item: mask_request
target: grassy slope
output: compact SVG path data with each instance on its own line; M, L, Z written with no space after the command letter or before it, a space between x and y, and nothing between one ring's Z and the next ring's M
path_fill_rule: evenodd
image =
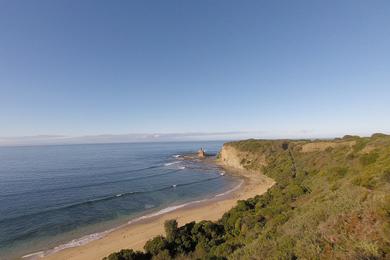
M330 141L315 141L314 146L320 149L305 149L310 141L281 140L277 141L261 140L248 140L225 144L251 155L241 161L245 168L252 170L260 170L278 182L266 194L244 201L240 201L237 206L225 214L219 222L190 223L171 234L171 239L160 238L149 243L149 247L153 247L153 259L166 259L171 256L185 259L189 258L276 259L390 259L390 136L377 134L370 138L348 137ZM259 166L265 155L267 166Z
M252 256L260 258L269 258L273 257L313 259L320 258L350 258L365 259L388 258L390 251L390 231L389 227L390 209L390 136L375 135L371 138L347 137L341 140L328 141L339 145L320 151L302 152L303 146L310 141L262 141L250 140L228 144L242 151L249 151L253 153L267 153L268 165L262 170L265 174L275 179L279 183L264 196L258 198L254 208L249 210L251 217L262 216L266 218L266 225L251 229L243 228L250 231L242 232L236 240L244 240L245 246L234 252L230 257L236 259ZM245 164L248 169L257 169L256 161ZM282 144L288 142L290 147L286 150L282 149ZM294 172L293 159L295 163L296 172ZM349 145L353 140L353 146Z

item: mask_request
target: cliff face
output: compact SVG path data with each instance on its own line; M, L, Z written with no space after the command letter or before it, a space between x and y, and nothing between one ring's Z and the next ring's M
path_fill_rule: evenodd
M245 168L241 165L241 161L244 157L237 149L229 145L225 144L224 144L220 152L220 159L221 163L229 167L232 167L238 169L243 169Z
M257 152L247 151L239 148L234 145L236 143L227 143L223 145L223 146L220 152L219 159L222 164L226 166L241 170L249 170L260 171L262 167L267 164L266 159L266 155L260 151Z

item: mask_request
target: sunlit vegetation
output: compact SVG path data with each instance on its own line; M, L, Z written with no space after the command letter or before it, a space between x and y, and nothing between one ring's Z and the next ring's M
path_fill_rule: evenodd
M277 141L251 140L227 143L245 153L250 153L252 158L265 155L267 162L266 166L256 165L256 158L249 161L243 157L241 162L244 167L251 170L258 170L272 178L278 183L263 195L239 202L217 222L203 221L198 223L192 222L178 228L176 220L166 221L165 226L166 235L155 237L146 243L144 253L125 250L109 255L108 260L121 259L390 259L390 135L376 134L369 138L362 138L354 136L346 136L338 140L321 141L321 146L325 142L336 142L324 149L302 152L302 146L313 141L303 140L283 140Z

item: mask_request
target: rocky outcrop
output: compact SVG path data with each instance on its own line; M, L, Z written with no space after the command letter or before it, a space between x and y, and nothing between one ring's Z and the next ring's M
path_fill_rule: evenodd
M205 158L206 156L206 154L203 148L201 148L197 153L199 158Z

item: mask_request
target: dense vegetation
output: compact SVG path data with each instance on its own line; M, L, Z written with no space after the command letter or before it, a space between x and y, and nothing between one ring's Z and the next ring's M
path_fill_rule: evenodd
M129 249L109 255L107 259L236 259L390 259L390 136L376 134L369 138L350 136L329 141L285 140L272 141L262 140L251 140L227 143L240 151L251 154L250 159L243 158L242 164L248 169L261 171L278 182L264 195L238 202L237 206L230 210L217 222L204 221L197 223L190 223L178 228L176 220L166 221L165 226L166 236L157 236L145 244L145 252L135 252ZM256 161L256 155L265 155L267 162L266 166L260 166Z

